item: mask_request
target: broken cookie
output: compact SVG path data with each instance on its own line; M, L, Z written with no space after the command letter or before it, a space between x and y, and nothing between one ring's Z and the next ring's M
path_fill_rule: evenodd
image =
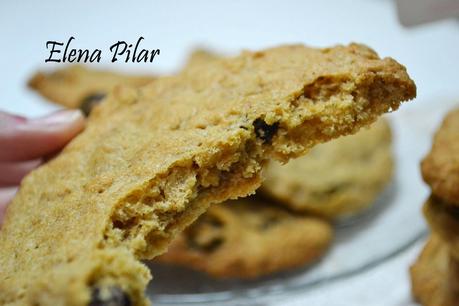
M323 49L310 48L299 45L279 47L257 52L245 52L234 58L223 59L185 71L177 76L161 77L141 88L116 87L91 114L84 132L74 139L57 157L28 175L23 181L17 195L7 210L4 224L0 232L0 305L57 305L88 306L96 288L119 288L134 306L150 304L143 293L150 276L140 259L150 259L164 252L173 238L207 209L209 205L252 193L261 183L261 171L267 160L273 158L283 161L302 155L315 144L355 132L361 127L371 124L382 113L397 109L401 102L415 97L416 89L405 68L390 58L380 59L374 51L362 45L353 44ZM277 128L269 142L255 132L254 123L257 119Z

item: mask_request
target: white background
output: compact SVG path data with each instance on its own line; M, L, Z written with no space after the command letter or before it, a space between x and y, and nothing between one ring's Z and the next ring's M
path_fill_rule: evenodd
M410 29L399 26L394 2L381 0L351 1L313 1L162 1L28 1L0 1L0 68L0 109L33 116L44 114L56 107L46 103L26 88L26 81L36 69L53 68L43 61L49 56L44 44L49 40L65 41L71 36L77 37L72 46L78 48L103 49L103 63L97 65L118 69L159 73L171 72L179 69L190 50L197 46L207 46L224 53L235 53L242 48L257 49L284 43L303 43L315 46L329 46L337 43L362 42L374 48L382 56L391 56L407 66L408 70L418 87L418 99L408 107L441 107L443 101L457 98L459 104L459 21L447 20ZM291 300L292 305L395 305L410 305L409 288L406 270L419 250L417 246L395 259L359 276L313 290ZM146 38L142 46L151 49L161 48L161 54L152 64L139 64L109 63L108 47L119 39L134 43L140 35ZM289 301L281 301L284 306Z

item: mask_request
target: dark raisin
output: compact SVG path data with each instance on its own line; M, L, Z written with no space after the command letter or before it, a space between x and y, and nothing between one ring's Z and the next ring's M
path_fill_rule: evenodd
M271 124L271 125L266 123L263 119L258 118L253 122L254 130L255 128L255 133L258 138L262 139L264 143L270 143L273 137L277 132L279 126L278 122Z
M105 93L97 92L99 93L95 93L91 94L84 98L80 104L80 110L86 115L84 116L89 116L90 113L95 106L102 101L105 96L106 96Z
M202 221L204 223L210 224L212 226L216 228L220 228L223 227L224 224L222 220L215 216L210 215L212 214L206 214L208 215L204 215L204 217Z
M433 195L432 195L430 200L431 204L431 207L437 211L437 213L446 213L453 218L458 219L459 219L459 207L448 204L443 201L437 197Z
M116 286L112 286L110 287L106 287L102 288L96 287L92 289L90 302L88 306L131 306L132 304L131 300L127 293L120 288Z
M190 236L188 240L188 246L193 249L198 250L202 252L209 253L211 253L215 251L224 243L224 239L221 237L216 237L204 243L199 243L195 240L193 236Z
M259 229L262 230L266 230L276 225L280 222L280 218L277 216L269 216L259 225Z
M338 185L331 186L324 192L328 195L332 195L335 194L340 191L344 189L346 186L346 184L342 184Z
M459 209L455 206L447 204L443 204L446 206L446 211L453 217L457 219L459 219Z
M205 245L204 251L209 253L213 252L217 249L223 244L224 240L223 238L219 237L220 238L215 238L210 242Z

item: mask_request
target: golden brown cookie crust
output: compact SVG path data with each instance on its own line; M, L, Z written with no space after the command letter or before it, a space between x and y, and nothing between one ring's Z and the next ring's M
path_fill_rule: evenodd
M81 65L71 65L64 68L48 73L44 72L39 72L32 77L28 83L29 87L35 90L48 99L53 102L69 108L79 108L81 104L95 96L101 96L111 91L117 85L121 84L131 86L142 86L154 80L155 76L130 75L108 71L91 69Z
M253 198L246 198L214 205L203 215L174 240L165 254L157 258L160 262L183 265L194 269L203 271L215 277L224 278L253 278L306 265L316 261L323 256L330 244L333 236L332 226L327 222L317 217L291 213L281 207L273 205L264 200Z
M0 305L53 305L86 306L97 288L115 288L129 297L135 306L149 304L142 294L149 277L148 271L137 259L150 259L164 252L171 240L212 204L251 193L259 186L261 169L269 158L284 160L300 155L317 143L357 131L361 127L369 124L384 112L397 109L402 101L414 98L417 89L404 68L391 58L379 59L375 52L362 45L352 44L324 49L309 48L300 45L279 47L258 52L246 52L237 57L216 61L202 68L196 67L177 76L159 78L142 88L116 87L89 118L86 129L69 144L60 155L27 176L23 181L17 195L8 208L0 236Z
M423 178L429 185L436 196L451 204L459 205L459 116L459 108L450 112L445 118L441 126L435 135L431 151L422 162L421 167Z
M265 179L261 189L266 194L271 196L295 211L304 212L312 212L333 219L341 218L358 213L371 205L390 181L393 173L393 157L391 143L391 132L388 120L380 119L368 129L363 129L354 135L343 137L315 147L305 156L292 161L285 165L274 162L270 163L264 173Z

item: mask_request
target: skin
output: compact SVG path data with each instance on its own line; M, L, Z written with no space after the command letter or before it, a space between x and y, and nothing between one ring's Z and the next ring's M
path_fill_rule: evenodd
M0 111L0 227L6 210L7 205L14 196L18 188L23 177L32 170L39 166L42 162L61 149L84 128L84 118L82 114L79 110L65 110L58 111L42 117L30 119Z

